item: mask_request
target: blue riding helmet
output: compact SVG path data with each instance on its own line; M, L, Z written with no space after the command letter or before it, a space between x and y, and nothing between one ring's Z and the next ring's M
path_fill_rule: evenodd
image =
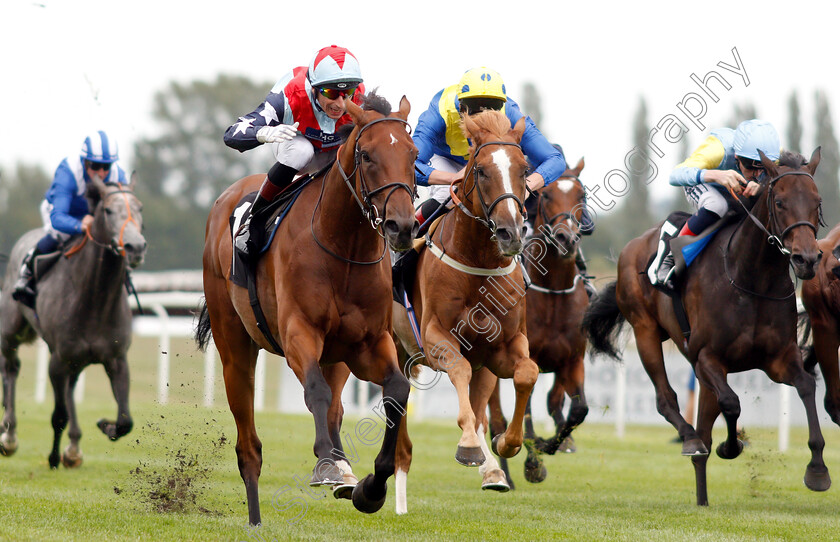
M93 162L102 163L114 163L119 159L117 142L108 136L103 130L91 133L84 140L81 150L81 155L82 159Z
M741 122L737 127L734 138L734 147L735 155L754 160L761 160L758 151L761 150L770 159L775 161L779 159L781 146L779 135L773 125L765 121L754 119Z

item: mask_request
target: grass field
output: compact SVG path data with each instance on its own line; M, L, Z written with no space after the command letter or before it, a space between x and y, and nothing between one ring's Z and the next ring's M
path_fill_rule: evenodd
M679 455L679 446L669 443L675 432L667 427L628 426L625 438L616 439L613 426L585 422L576 432L578 453L546 458L549 475L544 484L528 485L522 478L523 456L511 460L517 490L506 494L481 492L478 471L458 465L453 458L459 431L452 420L410 424L415 455L408 482L408 516L395 516L393 482L384 508L374 516L357 513L349 501L337 501L323 490L302 490L296 479L307 480L313 466L311 417L266 412L256 415L264 453L261 489L263 525L257 533L245 531L247 512L233 448L236 430L225 404L210 409L199 406L202 387L201 358L186 345L173 345L173 382L170 406L155 405L155 345L139 344L132 350L134 432L117 442L109 442L93 425L101 417L113 417L116 409L99 366L88 375L86 399L79 408L85 464L79 469L50 471L46 459L51 443L50 419L52 400L38 406L32 399L31 352L25 351L19 398L19 451L13 456L0 459L0 540L403 540L836 540L840 531L840 494L835 487L824 493L812 493L803 486L802 477L809 458L805 429L793 429L789 453L777 452L775 430L750 430L751 444L740 458L728 462L712 456L709 466L709 508L694 506L694 475L689 460ZM827 442L826 461L836 478L840 475L840 428L823 427ZM360 459L352 466L360 478L371 470L376 448L358 445ZM348 418L344 427L351 429L355 420Z

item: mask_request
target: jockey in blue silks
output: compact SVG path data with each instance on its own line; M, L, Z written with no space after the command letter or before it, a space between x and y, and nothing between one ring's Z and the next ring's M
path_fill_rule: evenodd
M45 234L26 255L21 266L20 275L12 294L13 298L31 307L33 307L36 293L33 266L36 256L53 252L64 242L72 236L87 231L93 223L93 219L86 195L88 184L94 177L106 183L128 184L129 180L125 172L117 163L119 154L117 142L103 131L96 131L87 136L84 141L79 156L71 156L64 158L57 168L52 182L40 207Z

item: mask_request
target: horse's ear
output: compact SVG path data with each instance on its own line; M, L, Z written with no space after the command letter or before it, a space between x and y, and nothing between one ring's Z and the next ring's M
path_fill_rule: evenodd
M513 136L518 144L521 140L525 130L525 118L523 115L517 122L514 127L512 131Z
M584 159L582 156L575 167L575 168L578 172L578 174L584 169L585 165Z
M363 125L362 118L363 112L362 108L350 100L345 100L345 104L347 109L348 114L350 115L356 125Z
M403 95L400 101L399 106L398 117L403 119L407 121L411 108L410 104L405 95Z
M772 179L777 176L777 168L775 162L766 156L762 150L758 150L759 155L763 166Z
M813 176L816 170L821 158L821 146L818 146L814 151L811 156L811 157L807 166L809 173Z
M461 115L464 134L468 139L474 140L476 135L479 130L478 125L472 119L469 113L465 113Z

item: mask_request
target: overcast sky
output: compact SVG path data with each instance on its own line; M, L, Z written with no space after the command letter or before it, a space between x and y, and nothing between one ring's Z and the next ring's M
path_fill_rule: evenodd
M760 116L776 124L784 139L788 97L794 88L799 94L805 130L803 154L813 151L813 94L818 88L828 92L836 128L840 101L840 77L836 57L840 48L836 9L819 2L547 2L478 0L474 2L341 2L145 0L129 2L121 0L1 0L0 5L0 168L22 161L39 164L51 173L64 156L77 152L86 131L103 127L119 138L126 167L131 168L131 144L138 138L155 135L150 118L151 97L171 81L212 80L220 73L244 75L255 80L274 81L294 66L306 65L316 50L331 43L348 47L359 59L368 89L377 86L394 105L404 93L412 103L412 125L438 89L456 82L466 69L485 64L501 73L511 96L521 102L523 83L534 82L543 98L543 133L563 146L570 163L585 155L584 180L589 187L602 184L610 171L624 168L624 157L631 149L631 123L641 95L648 100L648 123L654 125L671 114L685 124L692 146L700 142L703 132L677 107L681 101L690 112L707 108L700 122L707 131L728 120L736 103L754 102ZM677 145L660 139L654 194L668 192L667 171L680 160ZM727 89L718 81L709 82L717 103L691 80L692 73L702 79L713 69L732 87ZM718 65L739 66L732 49L736 49L745 77ZM702 106L689 92L703 99Z

